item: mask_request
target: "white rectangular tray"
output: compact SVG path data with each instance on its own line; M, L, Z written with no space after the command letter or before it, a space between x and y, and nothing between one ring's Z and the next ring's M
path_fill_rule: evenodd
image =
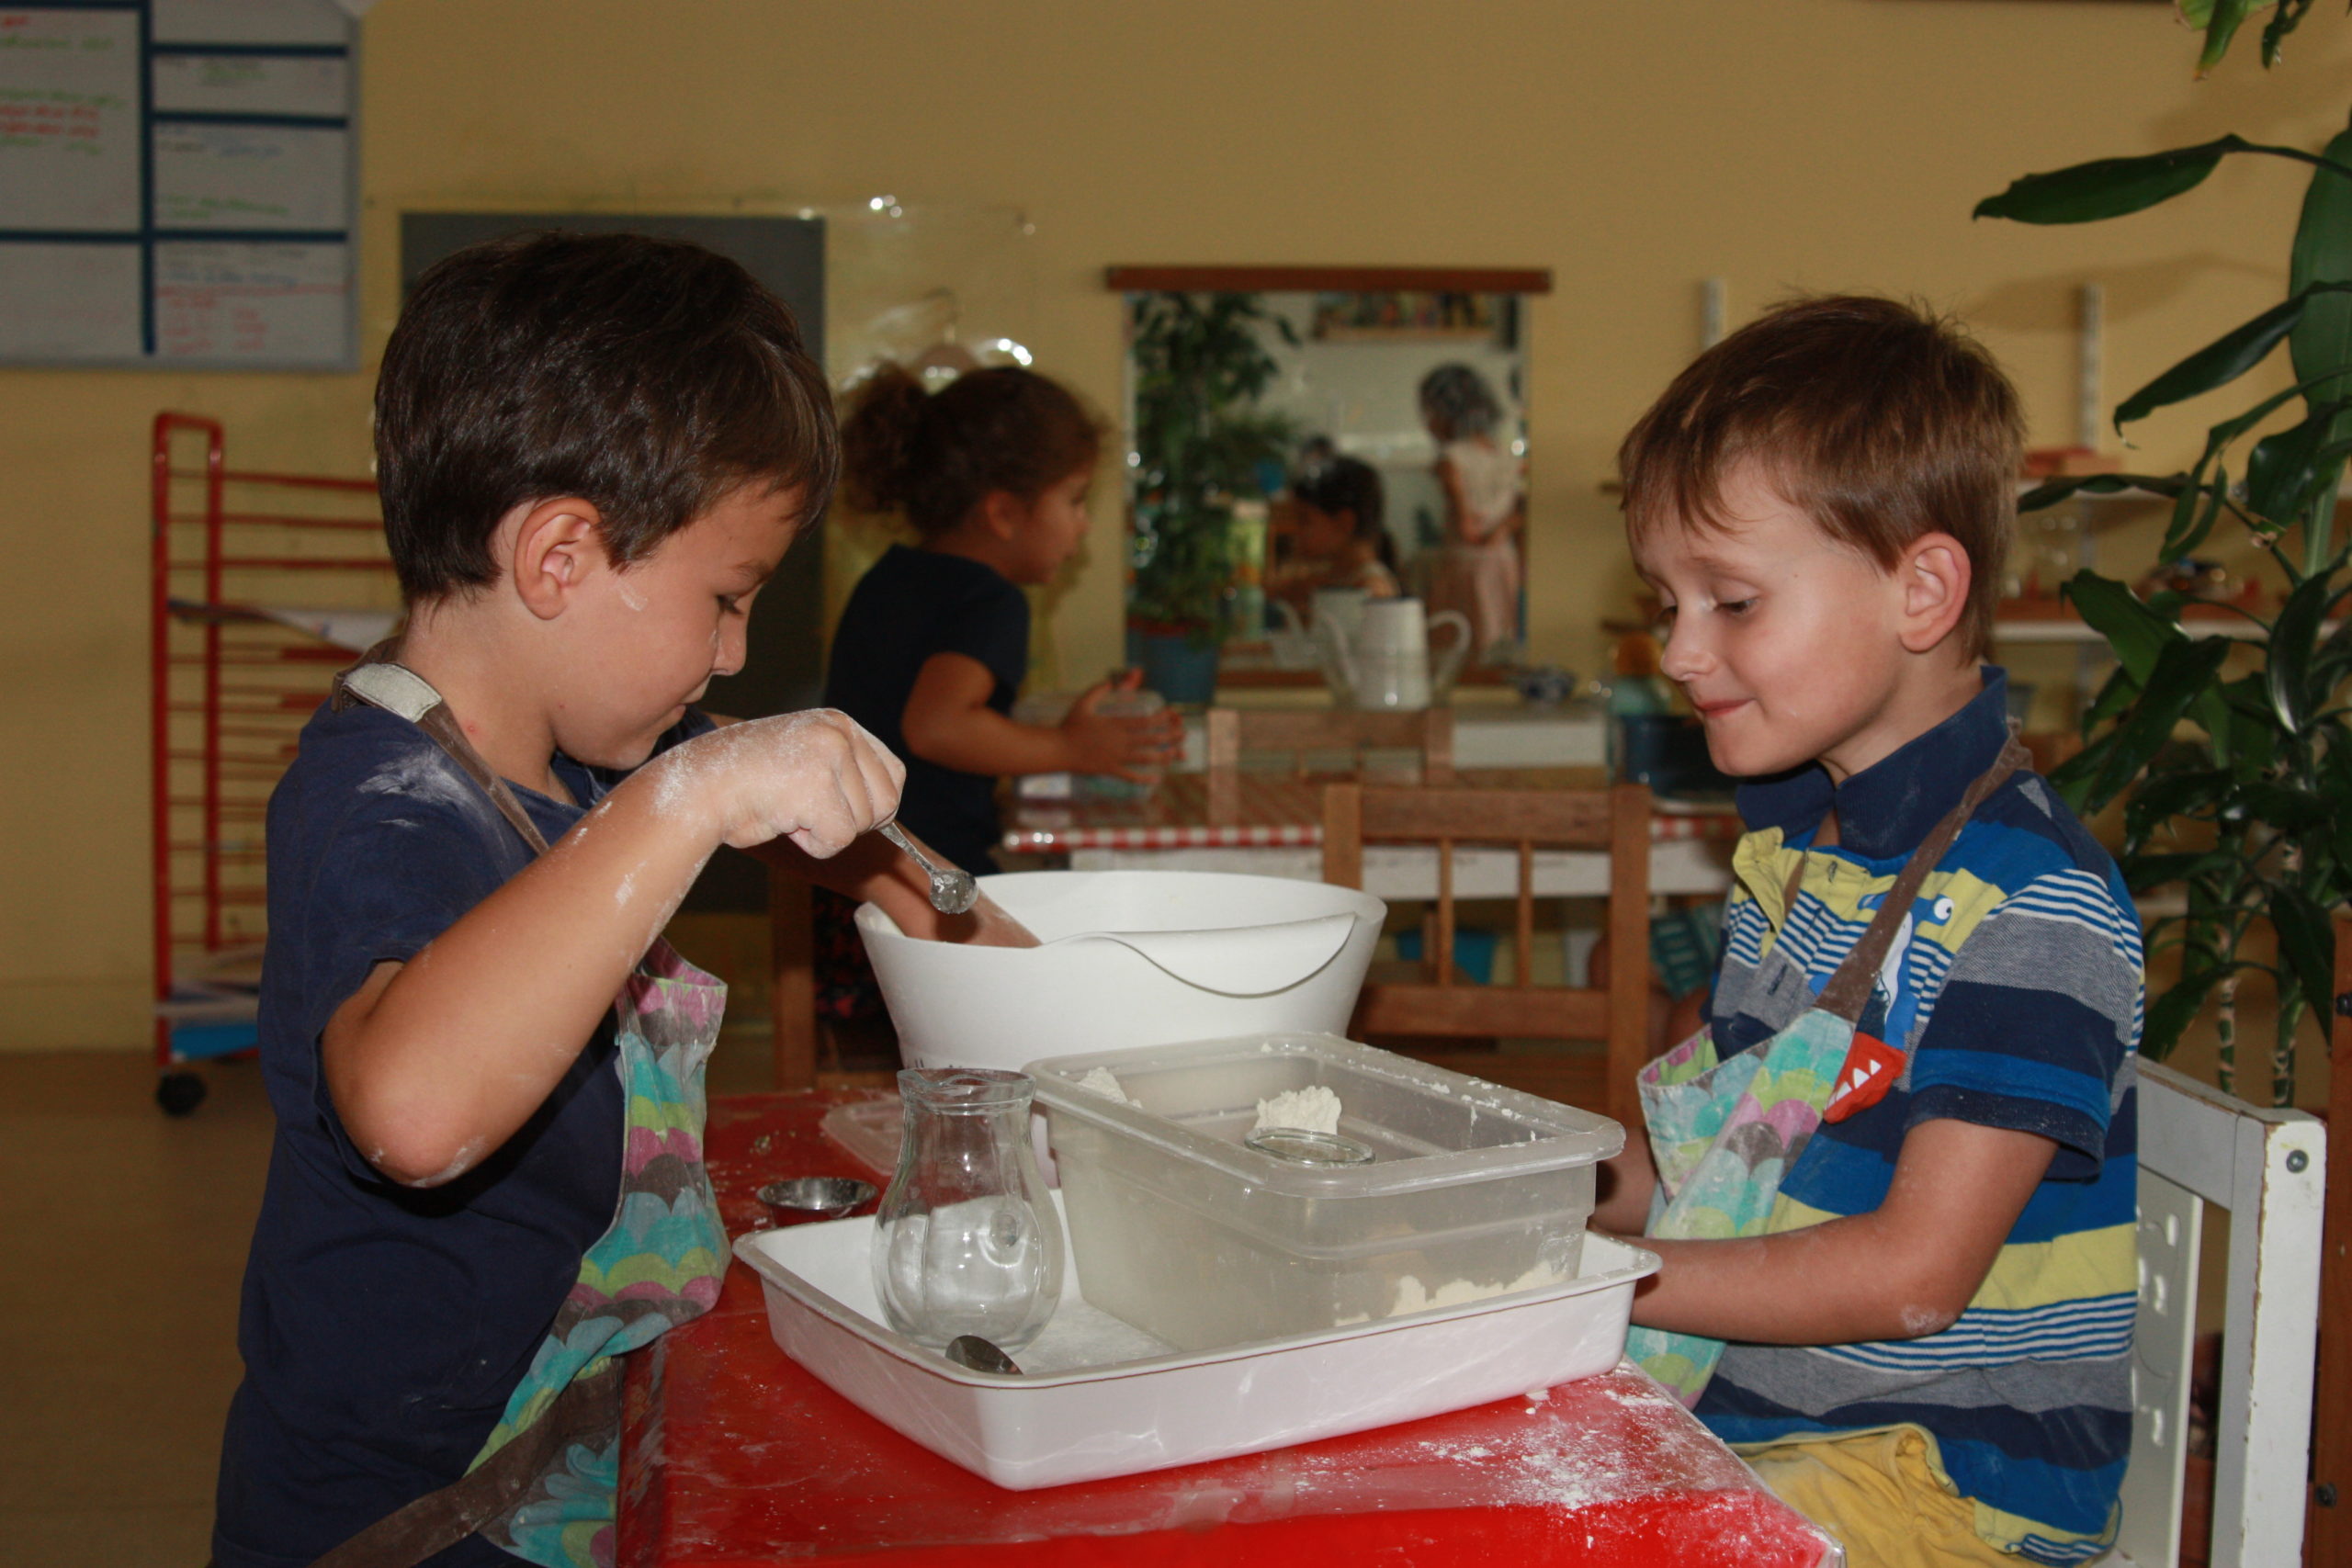
M1655 1254L1595 1234L1586 1238L1583 1275L1566 1284L1328 1331L1187 1354L1154 1350L1157 1342L1082 1303L1075 1267L1066 1269L1063 1305L1051 1327L1021 1359L1039 1371L1015 1379L967 1371L883 1325L867 1264L875 1221L868 1217L745 1234L733 1252L762 1279L772 1333L780 1348L829 1386L904 1436L1004 1488L1024 1491L1244 1454L1436 1415L1600 1373L1621 1359L1635 1281L1659 1267Z

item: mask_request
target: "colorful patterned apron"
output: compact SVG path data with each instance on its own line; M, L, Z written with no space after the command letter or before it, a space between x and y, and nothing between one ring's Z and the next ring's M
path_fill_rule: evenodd
M616 1358L709 1309L717 1299L729 1249L703 1156L705 1068L722 1020L726 987L657 939L615 999L617 1064L626 1099L623 1168L614 1222L584 1254L577 1279L496 1426L461 1480L405 1506L319 1560L318 1568L408 1568L475 1531L516 1556L547 1568L610 1568L614 1561L621 1382ZM432 687L391 660L397 649L385 644L343 677L335 703L366 702L408 717L453 756L537 852L548 847L509 787L476 752Z
M1668 1239L1729 1239L1768 1235L1782 1181L1823 1122L1838 1122L1880 1102L1908 1065L1905 1053L1859 1030L1882 967L1925 882L1984 799L2029 760L2013 739L1908 859L1862 935L1806 1012L1760 1045L1721 1060L1705 1028L1645 1068L1637 1080L1658 1182L1648 1235ZM1626 1354L1686 1405L1694 1407L1719 1363L1724 1341L1635 1326L1629 1334ZM1783 921L1802 878L1802 863L1783 901Z

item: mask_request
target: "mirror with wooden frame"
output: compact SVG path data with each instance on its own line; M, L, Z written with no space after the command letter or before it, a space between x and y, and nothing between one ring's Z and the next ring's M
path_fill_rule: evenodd
M1473 625L1471 680L1516 655L1523 621L1526 298L1550 291L1550 273L1538 269L1114 266L1106 280L1125 297L1130 658L1170 700L1207 701L1215 685L1320 685L1305 637L1318 588L1418 595L1433 612L1456 609Z

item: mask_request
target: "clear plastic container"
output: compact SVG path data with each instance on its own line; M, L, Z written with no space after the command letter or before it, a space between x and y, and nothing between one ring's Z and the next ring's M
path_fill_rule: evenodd
M1285 1033L1045 1059L1027 1066L1047 1115L1080 1282L1088 1301L1185 1351L1338 1327L1562 1283L1577 1277L1598 1161L1622 1150L1623 1132L1611 1120L1323 1033ZM1260 1100L1314 1085L1330 1089L1340 1100L1340 1136L1372 1151L1368 1163L1300 1164L1247 1146ZM1132 1105L1080 1086L1092 1069L1109 1070Z

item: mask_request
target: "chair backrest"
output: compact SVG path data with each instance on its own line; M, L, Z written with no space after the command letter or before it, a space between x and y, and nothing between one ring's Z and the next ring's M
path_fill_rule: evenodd
M1629 1126L1640 1125L1634 1078L1645 1060L1649 1001L1648 886L1651 801L1647 788L1628 784L1592 790L1544 790L1334 784L1324 792L1324 881L1361 888L1366 845L1427 845L1435 851L1436 895L1420 982L1367 983L1354 1020L1358 1032L1414 1037L1520 1037L1602 1041L1607 1048L1599 1084L1544 1058L1496 1055L1456 1061L1449 1055L1414 1051L1448 1066L1604 1111ZM1532 985L1536 855L1550 851L1600 852L1609 856L1608 962L1602 985L1575 987ZM1512 984L1506 986L1464 984L1454 966L1456 851L1500 846L1516 853Z
M2302 1547L2319 1295L2322 1199L2325 1179L2325 1130L2316 1119L2294 1110L2260 1110L2159 1065L2141 1065L2138 1103L2140 1296L2134 1327L2132 1452L2125 1475L2116 1562L2138 1568L2175 1568L2179 1555L2192 1346L2195 1332L2202 1203L2217 1204L2231 1213L2222 1371L2215 1433L2211 1568L2268 1568L2298 1562Z
M1212 771L1238 769L1244 752L1288 752L1295 773L1305 775L1313 754L1348 753L1351 772L1368 750L1412 750L1419 754L1422 784L1450 783L1453 767L1453 722L1452 710L1439 706L1415 711L1328 709L1241 709L1211 707L1205 716L1205 766Z

